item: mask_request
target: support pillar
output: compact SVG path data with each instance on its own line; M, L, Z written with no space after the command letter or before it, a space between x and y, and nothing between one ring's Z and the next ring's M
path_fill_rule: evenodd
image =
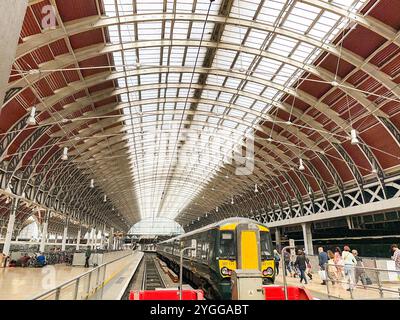
M12 65L14 61L18 43L28 3L28 0L0 0L0 42L2 45L0 57L1 62L0 67L0 116L2 111L1 107L5 98L7 85L9 80L9 76L11 72Z
M48 221L50 216L50 212L48 209L46 212L44 221L42 227L42 232L41 241L40 245L39 252L43 253L45 250L45 246L47 238L48 228Z
M114 228L111 228L109 236L109 240L108 247L109 250L113 250L114 248Z
M9 255L10 251L11 242L14 229L14 226L16 218L16 214L18 207L19 200L18 198L14 198L12 203L11 206L10 215L8 223L6 235L4 244L3 249L3 253L7 256Z
M302 227L304 243L304 247L306 254L311 255L313 255L314 254L313 249L312 238L311 227L311 223L302 223Z
M102 250L103 250L105 245L104 244L105 236L106 228L104 224L103 229L101 232L100 248Z
M81 227L79 227L78 232L76 246L76 251L79 251L80 246L81 232Z
M97 228L94 228L93 237L93 249L94 251L97 247L97 242L98 232Z
M281 232L279 228L276 228L275 230L275 234L276 246L277 248L281 248Z
M69 219L70 218L66 217L65 222L63 233L61 249L61 251L65 251L66 249L66 245L68 233L68 229Z
M91 226L89 230L88 229L88 234L87 247L90 247L92 250L92 243L93 229Z
M91 237L90 246L92 250L93 250L95 246L95 228L92 227L91 231L91 235L90 239Z

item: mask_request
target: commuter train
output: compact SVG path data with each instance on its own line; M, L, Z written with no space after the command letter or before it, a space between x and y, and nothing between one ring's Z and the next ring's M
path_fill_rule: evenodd
M185 277L205 292L205 296L210 299L231 299L231 279L232 271L236 269L258 269L262 275L264 284L273 283L275 279L273 252L270 233L267 227L256 221L244 218L229 218L168 240L161 242L157 245L157 255L173 270L179 274L180 249L191 247L195 250L185 250L183 256L183 273Z

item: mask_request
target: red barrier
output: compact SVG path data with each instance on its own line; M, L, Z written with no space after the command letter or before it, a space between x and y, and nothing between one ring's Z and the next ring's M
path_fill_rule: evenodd
M301 287L289 286L287 288L288 296L288 300L313 300L312 296L311 295L307 289ZM265 297L265 300L285 300L284 288L285 287L281 286L267 285L269 286L263 286L264 293Z
M175 290L150 290L146 291L146 290L142 291L134 290L136 291L131 291L129 296L129 300L179 300L179 290L173 289ZM204 300L204 294L202 290L182 290L182 300Z

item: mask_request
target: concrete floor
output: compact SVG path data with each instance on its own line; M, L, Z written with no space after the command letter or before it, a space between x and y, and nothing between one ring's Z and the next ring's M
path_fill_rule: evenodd
M61 264L57 265L53 265L42 268L0 268L0 300L27 300L32 298L84 273L93 268L74 267ZM112 299L111 295L119 290L116 285L113 289L108 290L107 285L119 274L135 262L137 258L135 254L133 254L107 266L105 274L101 273L99 278L105 280L104 293L106 299ZM61 294L60 299L71 299L74 291L74 285L70 285L63 289ZM84 292L87 282L87 278L82 278L79 288L79 298L84 298ZM94 276L91 282L93 283L96 277ZM54 299L54 296L51 296L47 299Z

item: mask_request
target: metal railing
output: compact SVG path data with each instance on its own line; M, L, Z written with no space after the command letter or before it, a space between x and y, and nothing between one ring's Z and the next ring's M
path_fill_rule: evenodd
M368 299L400 299L400 271L378 268L373 268L369 267L338 264L326 264L322 274L325 274L324 278L320 276L326 283L327 294L329 299L333 298L342 299L355 299L359 300ZM389 273L392 280L388 280L382 281L382 275Z
M97 299L101 300L103 295L103 289L107 281L106 278L107 266L108 266L133 254L132 251L127 251L127 254L114 260L102 264L86 272L51 289L32 298L32 300L86 300L98 292Z

